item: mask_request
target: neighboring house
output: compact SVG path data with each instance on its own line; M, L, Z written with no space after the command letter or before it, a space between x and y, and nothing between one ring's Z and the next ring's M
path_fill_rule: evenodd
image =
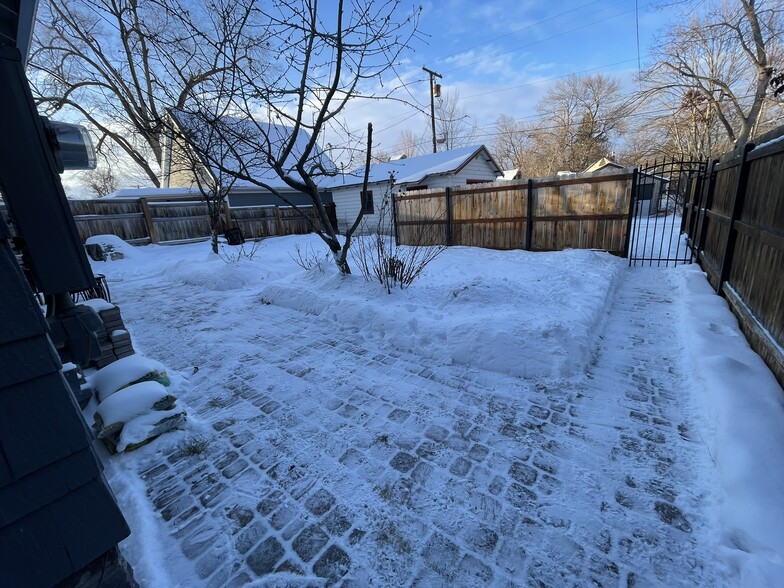
M585 169L582 173L612 173L626 169L626 167L606 157L603 157L593 164Z
M220 132L211 133L197 117L182 111L173 109L168 112L175 135L165 141L163 152L161 189L184 189L199 194L199 178L203 185L215 184L221 181L228 186L231 178L226 174L222 174L216 162L223 162L223 167L230 170L241 170L256 182L243 179L234 181L231 185L228 198L231 206L288 205L287 201L296 205L311 205L310 198L286 184L267 161L265 153L260 151L258 146L267 143L271 152L277 156L276 150L281 150L291 136L293 129L282 125L268 124L254 124L244 120L225 116L219 120ZM320 148L316 147L310 161L311 167L319 166L327 172L316 185L332 183L336 166ZM291 167L290 176L301 182L301 178L293 167L297 158L304 150L311 137L305 132L300 130L293 151L284 163ZM321 194L325 203L331 202L325 189ZM209 152L209 157L198 155Z
M379 221L379 214L385 198L395 193L440 188L462 186L469 184L493 182L503 171L483 144L437 153L374 164L370 168L367 192L363 194L364 167L349 174L336 176L331 186L332 198L336 206L339 229L343 231L352 225L362 207L365 212L366 230L376 231ZM387 226L381 230L391 231L391 213L388 213ZM390 188L390 178L394 178L394 185Z

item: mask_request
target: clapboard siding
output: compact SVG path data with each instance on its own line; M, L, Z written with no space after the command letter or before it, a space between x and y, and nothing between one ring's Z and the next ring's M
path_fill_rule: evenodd
M493 182L498 177L498 170L483 148L461 167L451 172L430 174L424 172L421 180L396 184L391 190L388 181L369 183L367 188L373 192L375 213L364 215L361 233L379 230L379 214L385 198L402 193L423 193L433 189L456 188L477 181ZM353 179L351 185L343 186L337 185L332 188L332 197L336 207L339 229L344 231L353 224L360 211L362 186ZM392 212L388 209L385 222L380 231L389 233L393 231ZM418 186L426 186L427 190L412 190Z

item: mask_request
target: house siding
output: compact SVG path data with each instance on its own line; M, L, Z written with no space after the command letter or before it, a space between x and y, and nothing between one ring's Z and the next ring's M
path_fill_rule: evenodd
M130 532L115 500L104 479L91 447L91 439L77 405L60 370L61 362L48 336L48 327L8 243L10 232L0 217L0 281L4 289L3 303L0 307L0 582L4 586L47 586L56 584L111 549Z
M428 187L433 187L433 188L462 185L466 184L468 180L485 180L489 182L495 182L499 172L496 168L486 161L486 154L481 152L467 164L455 175L451 183L435 184L428 183Z
M356 185L343 188L332 188L332 200L335 204L339 231L344 232L352 225L360 211L362 185ZM388 192L389 183L385 182L379 182L374 184L368 184L368 190L372 190L375 214L363 216L364 226L360 228L360 233L375 232L379 219L379 211ZM388 218L388 227L384 232L392 231L392 220ZM391 217L391 213L387 216Z
M499 173L495 166L487 161L487 154L482 150L456 173L449 173L427 176L421 182L395 185L395 193L403 191L409 186L426 185L428 189L434 189L467 185L468 180L485 180L489 182L494 181ZM332 188L332 197L336 207L339 229L342 233L351 226L360 210L360 200L361 184L352 186ZM388 188L388 182L378 182L368 185L368 189L373 191L375 210L377 214ZM364 216L366 228L363 232L375 232L379 219L378 214ZM390 212L384 232L391 233L394 229Z

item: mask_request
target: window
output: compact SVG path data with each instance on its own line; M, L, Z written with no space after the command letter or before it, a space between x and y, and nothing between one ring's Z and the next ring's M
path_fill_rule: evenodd
M373 191L371 190L360 192L361 204L361 209L363 214L367 214L371 215L374 214Z
M427 185L416 185L418 186L414 186L406 188L406 192L425 190L429 189Z

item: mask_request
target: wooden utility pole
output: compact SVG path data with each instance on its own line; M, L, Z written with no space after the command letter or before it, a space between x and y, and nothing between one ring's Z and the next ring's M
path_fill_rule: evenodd
M442 78L441 75L423 66L422 69L430 75L430 82L431 98L430 102L431 110L431 118L432 140L433 153L437 152L436 134L435 117L434 102L437 92L437 87L435 83L435 78ZM440 97L440 86L438 86L438 94Z

